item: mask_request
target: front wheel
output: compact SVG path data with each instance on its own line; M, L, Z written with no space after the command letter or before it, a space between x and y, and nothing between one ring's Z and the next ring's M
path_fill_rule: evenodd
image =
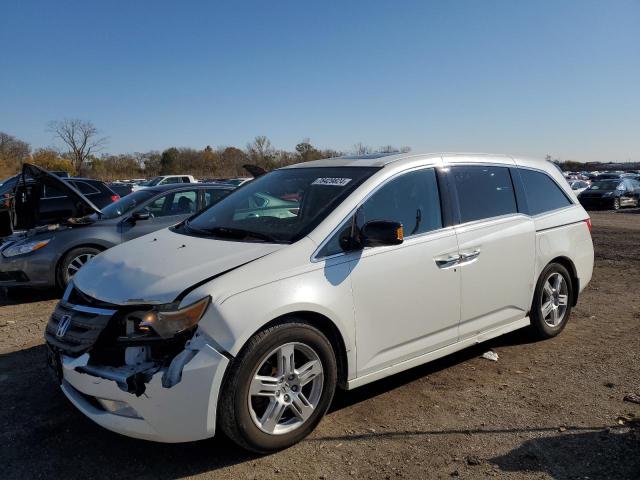
M313 430L325 414L332 400L337 381L337 370L335 354L325 335L310 324L296 321L277 325L260 332L250 339L230 368L220 395L220 407L218 411L219 425L228 436L242 447L260 453L273 452L290 446L301 440Z
M80 247L70 250L65 256L59 266L57 274L57 279L59 287L63 289L66 287L72 277L76 274L78 270L97 255L100 253L100 250L94 247Z
M573 296L573 291L570 274L562 264L552 263L545 268L539 278L534 295L531 313L531 326L536 337L543 339L551 338L559 334L567 324L571 311Z

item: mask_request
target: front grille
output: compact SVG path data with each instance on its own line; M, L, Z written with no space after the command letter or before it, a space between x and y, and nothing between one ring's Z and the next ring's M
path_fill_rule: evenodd
M52 346L66 354L73 356L77 356L87 351L93 346L115 312L115 310L105 310L68 304L63 300L57 306L50 318L45 331L45 339ZM58 330L61 322L67 315L70 319L69 325L65 332L58 336Z
M106 309L115 310L120 308L116 305L105 302L99 300L87 295L74 286L73 286L69 294L65 299L70 304L89 307Z

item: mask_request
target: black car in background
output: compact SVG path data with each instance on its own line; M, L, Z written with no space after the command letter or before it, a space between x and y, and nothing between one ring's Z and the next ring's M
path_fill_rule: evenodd
M9 178L0 185L0 197L7 206L10 198L16 197L18 201L28 192L33 192L34 197L28 207L36 217L34 221L36 225L43 225L49 223L56 218L73 216L75 199L71 197L66 189L52 183L39 181L44 170L27 164L24 168L22 173ZM62 181L73 187L89 200L95 207L102 208L120 199L119 195L107 186L104 182L94 179L74 177L63 177L58 173L53 174Z
M629 206L636 207L640 206L640 181L629 178L613 178L611 179L595 180L589 187L578 195L578 199L585 209L593 209L602 208L618 210L622 207Z
M104 250L126 241L179 223L198 211L215 203L231 192L235 187L227 185L196 183L171 184L148 188L130 194L104 208L100 209L73 185L40 169L31 171L39 184L46 189L57 189L68 196L73 207L72 215L53 217L49 224L37 226L31 213L24 205L37 204L38 188L24 191L25 202L14 204L11 214L14 226L20 226L23 230L0 240L0 286L9 287L29 286L64 287L72 276L88 261Z

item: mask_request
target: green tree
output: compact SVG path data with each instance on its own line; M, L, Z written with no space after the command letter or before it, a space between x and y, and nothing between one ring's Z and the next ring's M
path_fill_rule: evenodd
M177 172L178 166L179 153L178 148L172 147L163 151L160 160L160 174L165 175L179 173Z

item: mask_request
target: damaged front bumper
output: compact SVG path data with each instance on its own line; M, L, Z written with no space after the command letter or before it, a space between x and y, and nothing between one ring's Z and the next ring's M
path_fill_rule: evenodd
M182 442L198 440L215 435L217 400L229 359L200 337L199 339L177 356L168 367L161 367L152 363L119 367L103 367L89 364L89 353L74 357L61 355L61 388L70 401L85 415L103 427L115 432L137 438L162 442ZM135 392L138 385L143 385L143 393Z

